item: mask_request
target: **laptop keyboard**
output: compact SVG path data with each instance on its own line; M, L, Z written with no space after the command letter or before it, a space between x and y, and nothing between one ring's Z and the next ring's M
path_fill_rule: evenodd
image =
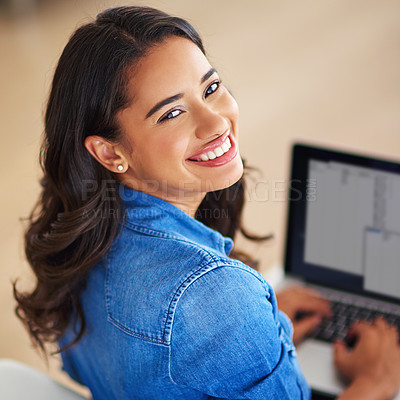
M311 336L317 339L330 342L334 341L336 339L343 339L346 337L348 329L356 322L360 320L364 320L371 321L380 316L384 317L390 324L396 326L400 335L400 315L397 315L376 309L362 308L362 307L331 300L332 317L324 319Z

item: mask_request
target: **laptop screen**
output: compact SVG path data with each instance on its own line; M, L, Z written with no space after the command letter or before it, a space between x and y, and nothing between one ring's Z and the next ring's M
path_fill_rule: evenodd
M300 144L296 144L293 149L292 162L292 173L290 183L288 225L285 267L288 272L309 281L323 285L400 303L400 163L382 160Z

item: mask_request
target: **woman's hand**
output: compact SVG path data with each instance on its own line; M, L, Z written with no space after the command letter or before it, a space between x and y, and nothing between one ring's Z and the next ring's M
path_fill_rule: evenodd
M297 343L318 326L323 318L331 315L330 305L328 301L322 298L320 294L316 291L311 289L299 286L292 286L277 293L278 308L286 314L292 321L294 330L293 341ZM296 316L299 312L305 314L302 319L296 320Z
M342 400L349 399L361 399L365 400L370 399L389 399L396 393L400 385L400 350L398 332L396 328L390 325L382 318L377 318L373 324L363 321L356 323L349 331L349 335L354 336L357 340L355 347L349 350L342 341L336 341L334 348L334 360L336 366L343 376L352 381L350 387L338 398Z

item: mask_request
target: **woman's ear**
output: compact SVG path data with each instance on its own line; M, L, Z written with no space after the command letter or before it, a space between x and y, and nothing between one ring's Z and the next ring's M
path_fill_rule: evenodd
M122 173L127 171L128 164L124 156L117 150L117 146L108 141L102 137L93 135L86 138L84 144L89 153L101 164L106 168L112 172L117 173Z

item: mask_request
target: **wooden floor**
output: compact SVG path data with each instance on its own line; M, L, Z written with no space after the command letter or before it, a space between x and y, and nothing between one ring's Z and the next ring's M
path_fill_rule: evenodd
M262 173L256 186L248 190L249 203L245 216L248 227L258 233L275 233L275 239L261 246L246 245L246 249L262 259L262 272L268 277L270 266L282 261L286 207L283 190L287 182L290 143L299 138L386 155L391 158L400 159L400 2L396 0L305 0L301 1L251 0L206 0L198 1L176 0L134 2L151 5L189 19L203 35L211 62L217 67L224 80L237 99L241 108L241 154L251 164L260 168ZM22 236L24 221L38 196L40 171L38 165L38 152L42 128L42 116L49 85L58 56L74 28L87 21L99 11L118 2L93 0L56 1L41 1L28 13L21 10L13 16L4 12L0 16L0 84L1 136L0 156L1 198L0 250L1 258L0 304L2 320L0 334L0 357L14 358L36 367L65 382L56 358L51 360L48 367L31 347L26 334L13 312L14 304L11 292L11 280L21 276L21 287L28 287L32 281L24 258Z

